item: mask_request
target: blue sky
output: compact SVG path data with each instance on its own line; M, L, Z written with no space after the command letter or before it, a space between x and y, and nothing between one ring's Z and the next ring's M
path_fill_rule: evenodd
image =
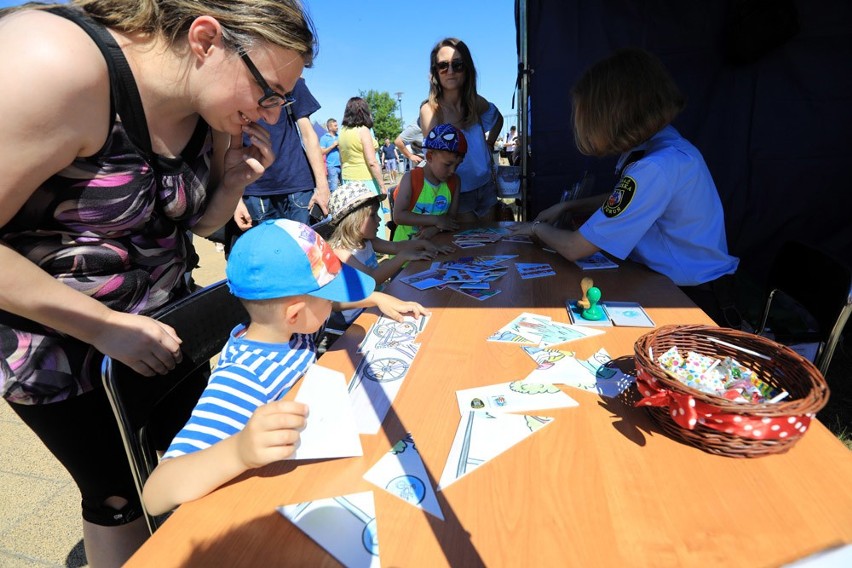
M511 106L517 67L517 54L515 43L514 0L444 0L389 2L358 2L354 0L306 0L306 4L317 29L320 51L314 66L303 73L307 84L323 108L313 117L323 124L328 117L341 118L347 100L361 91L372 89L391 93L402 92L402 112L406 125L417 118L420 103L428 94L428 67L431 48L444 37L453 36L464 40L471 50L478 73L478 92L499 107L505 118L504 131L517 120L509 116L517 113Z
M402 92L402 113L406 125L417 118L420 103L428 94L428 64L431 47L444 37L455 36L465 41L471 49L478 74L478 92L500 109L505 119L504 133L515 121L516 110L511 108L517 64L515 41L514 0L430 0L426 2L407 0L393 2L348 0L303 0L316 26L320 48L314 67L305 71L304 76L310 89L322 107L312 118L323 124L329 116L341 120L346 100L370 89L391 93ZM23 2L0 0L0 6L16 5Z

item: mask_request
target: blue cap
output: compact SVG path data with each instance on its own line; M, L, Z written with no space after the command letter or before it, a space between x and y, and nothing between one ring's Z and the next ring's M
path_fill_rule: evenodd
M286 219L266 221L243 234L234 244L226 266L226 274L230 291L239 298L250 300L260 300L296 296L304 294L339 302L363 300L375 290L375 281L368 275L340 262L327 242L307 225Z

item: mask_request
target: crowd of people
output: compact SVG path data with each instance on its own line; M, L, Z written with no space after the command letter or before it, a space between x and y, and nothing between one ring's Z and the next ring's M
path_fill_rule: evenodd
M239 374L254 395L236 421L215 393L204 399L145 486L147 510L160 513L207 493L244 471L288 456L296 445L307 411L301 404L277 400L315 359L315 336L330 313L375 306L392 318L427 313L423 307L373 290L410 260L429 259L449 251L429 241L439 232L456 230L460 223L492 221L498 199L492 157L504 121L499 109L477 92L477 71L469 47L457 37L440 40L428 56L429 88L417 122L378 146L367 100L351 97L340 120L326 120L327 133L318 138L310 119L321 107L300 75L312 64L318 41L311 22L297 0L181 1L74 0L66 5L29 7L3 12L0 21L0 51L19 54L0 63L6 80L30 88L3 90L0 107L8 131L0 155L0 241L0 393L70 473L80 490L86 552L91 566L119 566L147 537L139 500L98 371L104 354L147 376L167 373L181 359L181 337L149 315L192 292L193 234L204 238L229 223L227 279L233 293L245 303L251 321L233 331L209 387ZM727 253L721 204L701 154L669 125L684 103L671 78L652 55L630 49L592 67L572 90L576 146L589 155L622 154L616 191L592 200L557 204L516 229L572 259L602 250L620 258L633 258L668 276L699 301L718 303L738 260ZM595 212L577 231L557 226L563 212L584 209ZM333 227L328 242L308 227L321 219ZM402 157L413 165L391 192ZM517 143L512 130L505 146Z

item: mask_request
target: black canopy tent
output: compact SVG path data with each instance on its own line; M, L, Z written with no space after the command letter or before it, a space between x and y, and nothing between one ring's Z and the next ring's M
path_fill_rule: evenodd
M701 150L715 179L725 210L729 249L742 259L741 267L760 282L781 242L793 237L822 247L852 264L852 187L845 186L852 160L852 4L846 0L706 0L695 2L673 0L518 0L516 5L519 51L520 121L531 150L525 160L526 210L530 216L559 200L561 193L589 171L595 181L587 194L608 192L614 185L614 160L583 157L573 145L569 88L590 64L620 47L640 46L660 56L689 100L686 109L673 125ZM807 270L807 258L791 269Z

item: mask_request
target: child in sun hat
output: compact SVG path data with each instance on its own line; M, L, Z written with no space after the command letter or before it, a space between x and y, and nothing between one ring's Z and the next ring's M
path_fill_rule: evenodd
M460 185L460 181L455 171L464 158L467 148L467 143L463 133L450 123L436 125L423 140L423 147L426 152L426 165L420 170L412 170L403 176L394 197L392 217L397 226L393 237L395 241L404 241L415 237L430 238L441 231L454 230L459 226L455 219L459 205L458 193Z
M340 262L326 241L308 226L294 221L280 219L267 221L249 230L236 241L226 267L227 280L232 293L240 299L249 314L250 322L235 327L188 422L175 438L145 485L143 498L150 514L161 514L184 502L201 497L243 472L291 456L299 441L299 433L309 419L307 406L299 403L279 400L317 359L313 334L323 326L332 309L378 306L386 315L398 320L407 312L416 316L426 312L418 303L406 302L374 291L375 281L368 275Z
M377 237L379 222L378 210L381 202L387 197L383 194L377 194L361 182L348 182L338 187L329 202L330 223L335 227L329 241L337 256L345 263L372 276L379 285L393 276L410 260L430 260L441 250L427 240L417 239L404 242L391 242ZM378 262L376 253L395 256Z

